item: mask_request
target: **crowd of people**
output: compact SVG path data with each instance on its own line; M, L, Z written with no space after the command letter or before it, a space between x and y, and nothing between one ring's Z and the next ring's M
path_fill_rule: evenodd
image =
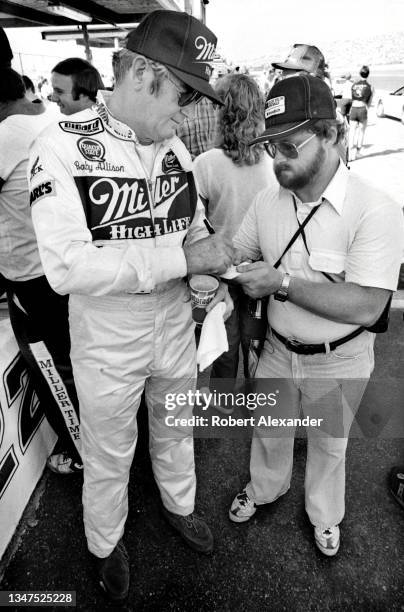
M11 68L12 53L5 40L0 76L0 271L6 282L11 324L50 424L58 435L58 443L47 464L59 474L83 473L83 510L86 539L104 590L114 602L127 598L129 590L129 557L122 539L128 510L128 482L138 434L136 417L143 391L148 409L151 459L166 521L198 552L210 553L214 545L212 531L195 510L196 479L192 433L176 425L170 437L161 430L166 395L186 393L197 388L196 344L188 286L184 279L196 274L214 274L221 282L209 310L223 301L229 349L212 364L211 385L231 391L238 375L240 346L246 378L253 376L256 393L268 378L287 380L289 416L322 414L330 429L308 434L305 503L317 548L328 557L338 553L345 495L345 458L349 429L373 369L375 333L385 330L391 296L397 287L404 234L401 210L384 192L347 168L347 122L338 113L327 79L324 56L312 45L294 45L286 61L273 63L279 72L265 98L253 78L237 71L209 84L217 36L187 12L153 11L128 36L124 48L113 53L114 89L106 91L96 68L84 60L70 57L52 68L52 98L62 113L57 119L37 96L31 82ZM235 497L228 514L233 523L247 522L259 508L285 494L290 487L293 459L294 429L277 438L270 426L251 440L250 481ZM370 96L363 68L360 82L352 85L351 123L359 123L352 146L360 151ZM403 505L403 473L396 469L391 489ZM194 410L191 402L177 407L176 417L189 420ZM233 265L238 274L228 283L220 278ZM49 379L59 380L56 394Z

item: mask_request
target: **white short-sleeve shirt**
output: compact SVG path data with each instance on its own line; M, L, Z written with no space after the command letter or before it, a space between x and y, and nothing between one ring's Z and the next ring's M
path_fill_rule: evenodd
M329 274L338 282L350 282L365 286L396 290L404 240L403 214L397 203L376 187L350 171L341 163L319 202L303 203L288 190L279 187L267 189L259 193L243 221L234 241L236 247L240 249L248 256L255 260L262 254L265 261L274 264L280 256L298 227L297 217L301 224L312 208L321 201L321 206L305 227L309 256L301 235L283 258L279 269L296 277L319 283L329 282L321 272ZM275 301L271 296L269 307L269 320L272 327L282 335L294 337L303 342L310 343L327 342L344 337L358 326L331 321L308 311L288 301L284 302ZM296 198L297 216L292 199Z

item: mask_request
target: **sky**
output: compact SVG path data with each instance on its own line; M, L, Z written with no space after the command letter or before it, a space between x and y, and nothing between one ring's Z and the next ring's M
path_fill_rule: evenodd
M316 44L321 50L326 42L362 38L399 31L404 32L404 0L210 0L206 7L206 23L218 37L218 51L229 63L248 65L249 61L271 55L276 52L284 58L293 44L298 42ZM41 72L47 72L58 60L71 55L85 56L83 47L77 47L72 43L42 41L40 32L44 28L30 29L8 30L10 39L15 55L15 69L36 76ZM94 61L104 65L106 61L109 67L110 54L95 50ZM30 54L39 54L43 57L40 62L34 57L30 61ZM108 60L102 59L108 55Z
M206 24L217 35L219 52L228 60L236 61L252 59L268 54L269 47L283 45L287 49L296 42L302 42L315 44L327 41L347 40L400 31L404 31L404 0L224 0L209 0L206 10Z

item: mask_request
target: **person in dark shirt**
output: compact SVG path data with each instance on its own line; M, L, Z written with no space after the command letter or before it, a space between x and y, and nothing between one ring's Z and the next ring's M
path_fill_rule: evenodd
M368 66L363 65L359 73L361 78L353 83L352 88L352 105L350 113L350 141L349 145L350 153L350 161L354 161L360 153L362 146L367 125L368 113L368 109L371 103L373 94L373 90L370 84L367 80L370 72Z

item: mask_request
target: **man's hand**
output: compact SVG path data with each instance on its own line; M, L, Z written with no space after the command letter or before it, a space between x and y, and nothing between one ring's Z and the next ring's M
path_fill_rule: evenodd
M186 243L183 248L187 264L187 268L188 274L223 274L232 263L233 253L233 248L230 243L226 242L219 234L215 234L188 245Z
M226 304L226 308L225 312L223 316L225 322L229 318L234 308L233 300L230 296L226 283L220 282L219 287L212 301L208 304L206 308L206 312L211 311L216 305L222 301Z
M244 292L252 298L260 298L275 293L280 287L282 282L283 274L265 262L260 261L245 265L237 266L237 271L240 273L234 280L242 285Z
M233 265L237 266L241 264L241 263L252 262L252 259L246 256L243 252L236 248L234 248L233 261Z

